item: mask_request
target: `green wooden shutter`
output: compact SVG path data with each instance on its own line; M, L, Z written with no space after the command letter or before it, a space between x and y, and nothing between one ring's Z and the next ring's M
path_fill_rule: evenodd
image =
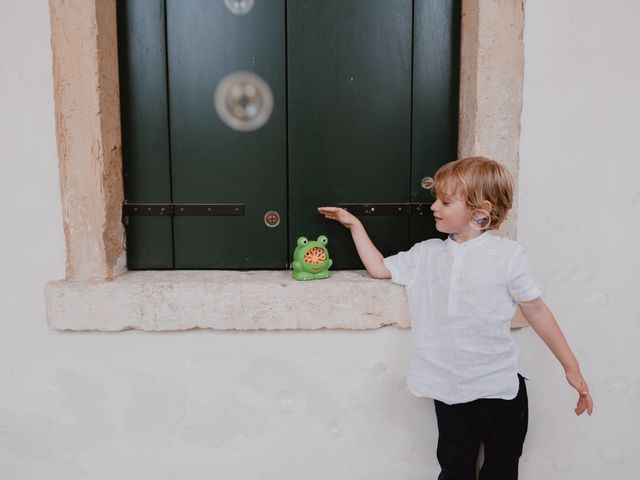
M167 0L166 19L163 1L146 2L129 0L119 10L122 81L123 139L127 201L131 202L204 203L240 203L246 206L244 217L131 217L127 233L129 268L286 268L297 237L327 234L335 268L362 268L348 231L318 214L315 207L326 204L431 202L430 194L419 186L423 176L432 176L440 165L455 158L457 138L457 100L460 3L452 0L323 0L259 0L248 15L232 15L221 0ZM254 72L266 81L273 91L274 107L270 120L257 131L239 132L222 123L213 106L213 92L226 74L244 70ZM430 212L423 216L363 216L362 220L377 246L386 255L408 248L411 243L436 235ZM281 222L277 228L266 227L263 214L270 209L280 212Z
M171 202L171 184L167 98L164 0L137 1L117 2L120 85L124 179L125 197L131 203L157 203L162 204ZM127 260L129 269L168 269L174 267L172 221L170 217L154 216L132 216L127 227Z
M245 216L174 217L175 268L287 268L286 226L286 118L284 0L259 0L248 15L235 15L226 8L223 1L201 0L173 0L167 2L167 26L173 199L175 203L245 203ZM268 122L256 131L242 132L229 128L219 117L214 108L213 100L216 87L227 74L238 71L252 71L268 83L273 93L274 107ZM264 214L271 210L278 211L284 219L277 228L270 228L264 224Z
M326 1L301 0L288 3L288 44L290 245L301 235L316 239L319 234L327 234L335 269L361 267L350 234L342 226L319 215L316 206L342 203L409 202L411 126L412 0ZM407 248L409 240L409 216L371 216L361 218L371 237L382 251L389 252Z
M411 202L432 203L433 199L430 193L421 187L421 179L426 176L433 177L440 166L457 158L458 128L458 117L461 1L457 0L415 0L414 16L413 93L412 145ZM411 244L429 238L444 236L436 230L431 211L425 216L411 216Z

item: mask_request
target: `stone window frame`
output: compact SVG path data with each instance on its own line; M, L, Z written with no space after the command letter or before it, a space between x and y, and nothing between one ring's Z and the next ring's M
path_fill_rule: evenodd
M134 328L151 331L199 328L247 330L343 328L348 329L371 329L390 325L409 328L405 288L368 277L367 271L336 271L329 282L295 282L288 271L127 271L126 264L124 228L121 222L121 207L124 197L122 167L116 15L116 0L49 0L57 145L66 251L66 279L48 282L45 288L47 321L54 330L91 330L114 331ZM462 0L459 124L459 158L480 154L501 161L509 168L518 184L519 146L524 57L523 38L525 0ZM517 194L512 212L497 234L516 238ZM513 328L527 325L519 311L511 322ZM300 298L312 299L302 305Z

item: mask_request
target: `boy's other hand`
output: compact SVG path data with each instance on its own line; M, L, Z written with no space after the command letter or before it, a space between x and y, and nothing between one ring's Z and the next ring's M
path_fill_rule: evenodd
M579 396L575 411L576 415L581 415L586 409L588 415L592 415L593 407L593 401L589 391L589 389L578 367L570 367L565 370L567 380L571 386L575 388L579 394Z
M344 226L349 229L354 225L361 222L352 214L343 208L326 206L327 207L318 207L318 212L324 215L326 218L336 220Z

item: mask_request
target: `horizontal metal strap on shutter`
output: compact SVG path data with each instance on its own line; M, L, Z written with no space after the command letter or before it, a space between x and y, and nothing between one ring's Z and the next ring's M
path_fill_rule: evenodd
M346 210L354 215L370 216L373 215L412 215L421 216L430 213L430 204L426 203L370 203L366 204L348 203L340 203L337 206Z
M125 225L128 225L128 218L131 216L167 216L171 217L178 216L244 216L245 212L245 204L170 204L148 203L129 203L125 202L122 206L122 220Z

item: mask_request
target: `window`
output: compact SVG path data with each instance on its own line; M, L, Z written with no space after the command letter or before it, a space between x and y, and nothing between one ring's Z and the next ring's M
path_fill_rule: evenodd
M233 1L120 1L118 14L125 188L127 206L128 269L287 269L297 237L327 235L335 269L363 268L350 238L339 224L325 219L315 211L318 205L429 203L430 195L421 185L422 177L432 175L441 164L456 158L460 3L417 0L356 2L263 0L254 3L248 13L234 14ZM384 255L408 248L412 243L436 234L430 221L405 208L397 215L393 209L360 217ZM273 105L265 124L256 129L246 123L268 107L270 97ZM223 111L216 110L214 97L226 80L229 86L220 99ZM224 108L238 121L239 125L225 123Z

